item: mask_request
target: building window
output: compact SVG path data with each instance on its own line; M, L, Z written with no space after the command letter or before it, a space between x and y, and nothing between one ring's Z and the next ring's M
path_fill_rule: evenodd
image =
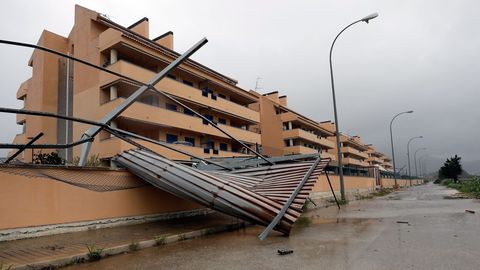
M170 134L166 134L166 139L167 143L173 143L177 141L178 141L178 136L176 135Z
M228 151L228 145L225 143L220 143L219 145L219 149L222 151Z
M209 90L205 88L206 89L202 89L202 96L207 97L208 97Z
M187 108L184 108L184 114L192 116L196 115L194 113L194 112Z
M183 80L183 83L192 87L194 86L193 82L187 80Z
M191 137L185 137L185 141L191 143L192 146L195 146L195 139Z
M166 109L170 111L177 111L177 106L173 104L166 103Z
M225 124L226 126L227 122L226 119L220 118L218 118L218 122L221 124Z
M217 96L214 94L212 94L211 97L212 100L217 100Z
M176 76L172 74L168 74L167 77L171 79L175 80L178 78Z
M212 115L206 114L205 113L204 117L213 122L213 118L214 119ZM208 125L208 121L204 120L203 119L203 124L204 124Z
M219 93L218 96L219 97L223 99L226 99L226 96L222 94Z

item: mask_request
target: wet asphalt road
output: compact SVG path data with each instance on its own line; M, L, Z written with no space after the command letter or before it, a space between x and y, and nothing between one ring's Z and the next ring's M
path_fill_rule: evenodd
M103 259L98 262L73 266L66 269L267 269L480 269L480 202L468 199L446 199L443 198L456 192L437 185L430 184L407 189L379 198L354 202L340 210L335 207L323 208L307 212L298 225L294 228L289 238L275 233L264 241L258 240L257 236L263 229L258 226L253 226L240 231L224 233L135 252ZM283 248L293 249L293 254L282 256L277 255L277 249ZM466 209L475 210L475 214L465 212Z

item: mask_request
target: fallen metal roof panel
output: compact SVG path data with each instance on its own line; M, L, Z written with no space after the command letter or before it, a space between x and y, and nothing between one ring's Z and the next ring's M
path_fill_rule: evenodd
M115 161L154 186L182 198L193 201L224 213L233 216L262 225L269 225L281 210L308 171L315 165L305 184L296 196L274 229L288 235L292 226L302 212L302 207L310 193L319 176L324 170L330 159L321 159L318 163L311 160L292 163L237 170L228 173L216 171L204 171L177 163L145 150L137 150L125 151L116 157Z

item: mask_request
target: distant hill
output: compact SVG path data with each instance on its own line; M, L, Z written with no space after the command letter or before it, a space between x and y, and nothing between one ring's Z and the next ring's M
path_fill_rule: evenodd
M480 160L475 160L477 161L461 161L462 166L465 171L472 175L480 175Z

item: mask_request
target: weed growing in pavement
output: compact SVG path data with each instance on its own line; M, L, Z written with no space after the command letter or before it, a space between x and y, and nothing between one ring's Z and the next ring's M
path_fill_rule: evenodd
M162 235L158 236L154 236L155 245L158 246L165 245L166 243L166 237L165 235Z
M376 191L371 193L372 196L384 196L391 193L392 191L393 193L393 189L385 188L380 188L380 189Z
M311 222L310 218L305 216L303 216L299 217L295 222L295 225L300 226L308 226L310 223Z
M338 204L341 205L347 205L348 204L348 200L344 199L340 199L339 201L338 199Z
M68 266L84 263L85 261L85 259L81 257L77 257L79 258L73 258L64 266Z
M7 266L2 263L4 262L0 262L0 270L10 270L13 266L14 265L9 265L7 268Z
M180 234L179 237L179 241L183 241L187 239L186 235L184 234Z
M102 255L104 248L99 248L95 247L95 245L91 244L93 245L87 245L88 252L87 257L88 255L89 260L94 261L100 260L102 257Z
M139 245L138 242L132 242L129 246L129 250L132 251L137 251L139 249Z

